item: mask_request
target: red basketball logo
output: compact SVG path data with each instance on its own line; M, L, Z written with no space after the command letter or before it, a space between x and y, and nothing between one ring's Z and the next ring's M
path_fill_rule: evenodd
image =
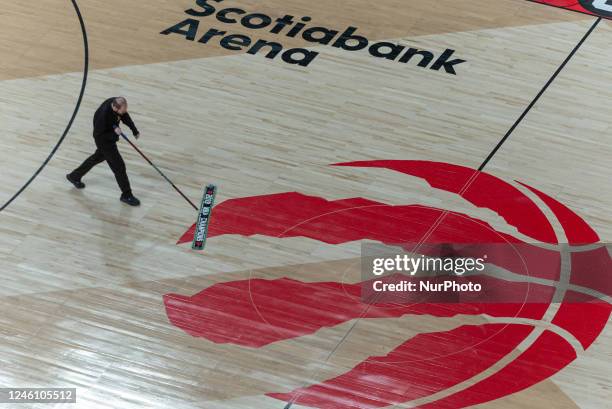
M332 245L362 240L391 244L420 240L444 211L445 219L426 238L432 242L490 243L504 241L522 243L528 238L560 261L548 270L535 270L522 281L503 282L508 286L519 286L534 278L533 287L552 294L563 288L558 309L549 302L523 304L461 303L445 309L435 304L365 306L360 297L360 283L304 282L288 277L273 280L253 279L216 284L193 296L169 294L163 298L170 322L191 335L219 344L226 343L255 348L300 337L359 318L397 318L407 315L427 315L431 317L447 317L459 315L486 315L491 321L480 325L464 325L448 331L418 334L382 356L372 356L340 375L320 383L289 391L270 391L267 395L278 400L320 409L375 408L407 403L422 408L458 408L489 401L520 391L548 378L569 364L595 341L604 328L612 310L609 300L612 293L612 261L606 248L601 246L597 235L580 216L543 192L519 182L522 187L470 168L440 162L380 160L339 164L335 166L384 168L425 179L432 188L457 194L473 205L496 212L517 233L513 235L496 231L485 221L449 210L411 204L394 206L364 198L354 198L331 201L294 192L227 200L215 207L208 237L233 234L245 236L305 237ZM573 249L563 258L555 248L566 241ZM178 242L192 242L193 227ZM545 213L530 196L548 208ZM365 219L370 220L368 227L359 224ZM218 301L232 298L231 305Z
M588 14L590 14L606 18L612 18L612 0L531 0L541 3L553 6Z

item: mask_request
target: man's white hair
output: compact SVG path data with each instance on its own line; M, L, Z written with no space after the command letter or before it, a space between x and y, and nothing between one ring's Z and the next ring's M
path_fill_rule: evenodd
M126 105L127 103L127 101L125 97L116 97L113 102L113 105L117 107L121 107Z

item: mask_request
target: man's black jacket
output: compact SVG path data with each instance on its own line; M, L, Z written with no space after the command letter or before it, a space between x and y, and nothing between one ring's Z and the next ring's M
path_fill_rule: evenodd
M139 133L134 123L128 113L121 115L112 110L112 103L115 98L115 96L104 101L96 111L94 115L93 124L94 128L93 135L96 140L101 143L114 143L118 141L119 137L115 133L114 129L119 126L119 122L121 121L129 127L135 136Z

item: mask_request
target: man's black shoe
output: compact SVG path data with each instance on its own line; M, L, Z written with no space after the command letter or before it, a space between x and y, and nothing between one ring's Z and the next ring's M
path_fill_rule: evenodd
M73 184L75 188L80 189L82 189L86 187L86 185L82 182L79 180L74 178L71 174L67 174L66 176L67 180Z
M129 196L121 196L120 200L125 203L131 206L139 206L140 204L140 202L135 196L131 195Z

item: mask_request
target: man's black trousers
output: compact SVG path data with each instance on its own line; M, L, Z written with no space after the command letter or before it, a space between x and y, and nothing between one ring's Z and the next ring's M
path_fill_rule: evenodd
M105 160L114 174L123 196L130 196L132 193L124 161L118 149L116 142L111 142L107 140L102 141L96 138L96 144L97 148L95 152L89 157L76 169L70 175L75 179L79 180L95 166Z

